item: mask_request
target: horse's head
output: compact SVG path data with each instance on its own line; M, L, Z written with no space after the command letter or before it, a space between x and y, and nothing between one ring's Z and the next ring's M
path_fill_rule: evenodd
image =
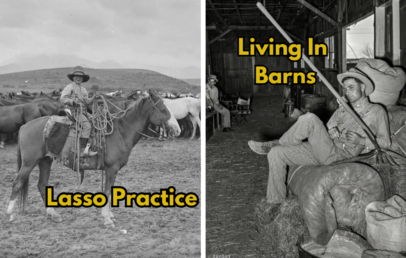
M164 103L162 99L156 93L151 90L150 89L149 94L152 101L153 109L152 115L151 113L150 118L150 122L156 125L160 125L163 123L173 132L175 136L179 136L181 131L180 127L176 119L172 113L167 107Z

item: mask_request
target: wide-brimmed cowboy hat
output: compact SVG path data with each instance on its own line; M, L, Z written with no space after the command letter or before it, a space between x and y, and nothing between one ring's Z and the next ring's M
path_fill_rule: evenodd
M67 75L68 78L72 81L73 81L73 77L76 76L82 76L83 78L83 82L85 82L89 81L90 77L89 75L85 74L84 68L80 66L77 66L74 68L72 73Z
M211 74L211 75L208 76L208 81L211 81L209 80L214 79L217 83L218 80L216 75Z
M372 82L367 75L360 70L356 68L352 68L348 71L337 75L337 78L340 84L343 85L342 80L347 77L356 78L362 82L366 87L365 88L365 92L366 96L368 96L373 92L374 88L374 86Z

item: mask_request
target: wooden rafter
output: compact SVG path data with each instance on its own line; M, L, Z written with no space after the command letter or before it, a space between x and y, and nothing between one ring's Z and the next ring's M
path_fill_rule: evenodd
M267 26L261 25L263 26L243 26L237 25L239 26L231 25L224 28L227 28L225 29L240 30L267 30L274 29L275 27L271 25ZM221 27L217 26L206 26L206 29L209 30L217 30L222 29ZM294 29L299 27L295 26L292 26L288 25L290 26L284 26L284 29L290 29L288 30Z
M227 34L232 31L232 29L228 29L213 39L208 43L210 45L218 40Z
M291 24L294 25L299 17L301 17L303 13L307 10L306 8L302 7L295 17L293 18Z
M246 24L245 21L243 21L239 8L237 4L236 0L233 0L235 9L236 9L241 25L245 25Z
M334 7L336 2L338 1L336 0L334 0L330 2L327 6L322 9L323 12L325 12L329 10L333 7ZM320 16L315 16L312 21L311 21L305 26L308 27L314 23L319 17Z
M297 0L298 2L302 4L307 8L309 9L328 22L334 26L337 27L338 25L337 21L336 21L317 8L310 4L304 0Z
M278 23L280 19L285 8L287 4L288 0L285 0L283 4L282 4L276 19L276 20Z
M215 13L216 15L223 24L228 26L227 22L225 21L218 11L214 5L211 0L207 0L209 3L211 7Z

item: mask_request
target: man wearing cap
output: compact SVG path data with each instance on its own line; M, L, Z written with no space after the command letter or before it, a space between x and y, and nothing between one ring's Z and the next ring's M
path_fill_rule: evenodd
M98 153L90 150L89 149L88 141L90 136L91 130L91 125L87 118L87 105L93 102L94 98L88 98L88 94L86 89L82 85L82 83L86 82L90 79L89 75L85 74L84 68L80 66L76 66L71 74L68 74L67 77L73 82L65 87L61 94L60 100L69 108L74 115L76 119L80 122L82 128L80 141L80 145L81 151L80 156L88 155L89 156L93 156Z
M337 109L328 122L327 129L318 117L311 113L300 116L298 120L280 139L269 142L259 142L249 141L248 144L253 151L262 155L267 155L269 166L269 175L267 193L267 202L276 204L283 202L286 197L286 187L285 182L287 165L327 165L333 162L356 156L362 153L371 151L374 147L364 131L342 105ZM343 91L350 105L353 109L372 131L380 147L384 148L388 148L391 143L389 132L389 123L387 114L384 108L377 104L370 103L367 97L373 92L373 85L371 81L362 71L356 69L352 69L348 72L337 75L338 80L343 87ZM302 141L308 139L307 143Z
M232 131L231 128L231 120L230 111L219 103L218 94L218 90L216 86L215 85L218 80L217 79L216 75L209 75L208 79L208 83L206 85L206 105L213 107L215 110L223 116L223 132L228 132Z

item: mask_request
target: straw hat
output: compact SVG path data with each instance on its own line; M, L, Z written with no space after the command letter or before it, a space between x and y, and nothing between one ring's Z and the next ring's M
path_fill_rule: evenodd
M82 76L83 78L83 82L85 82L89 81L90 77L89 75L85 74L84 68L81 66L77 66L74 68L72 73L67 75L68 78L72 81L73 81L73 77L76 76Z
M352 68L348 71L337 75L337 78L340 84L343 85L342 80L347 77L350 77L355 78L359 80L366 86L365 88L365 92L366 96L368 96L373 92L374 88L374 86L372 82L366 74L360 70L356 68Z
M209 80L214 79L216 83L218 80L216 75L211 74L210 76L209 74L208 81L211 81Z

